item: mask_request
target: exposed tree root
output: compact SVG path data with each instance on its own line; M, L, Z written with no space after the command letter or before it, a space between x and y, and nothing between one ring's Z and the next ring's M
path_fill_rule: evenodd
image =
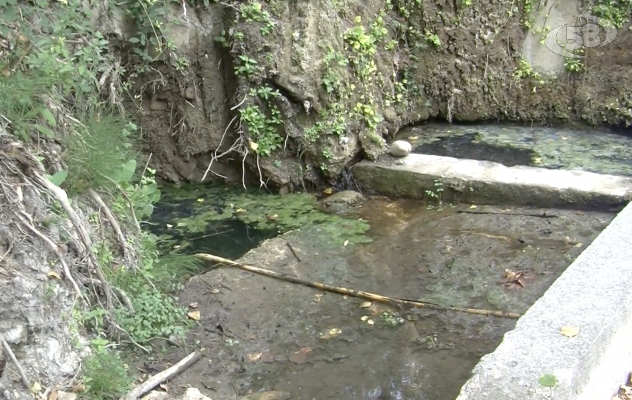
M99 194L91 188L87 191L93 199L99 206L104 213L108 221L114 230L117 237L122 254L127 264L130 264L131 259L129 253L128 245L125 237L115 217L108 206L104 202Z
M38 172L34 171L33 172L38 183L46 188L60 203L79 235L89 257L92 265L96 273L97 277L102 283L101 287L105 295L107 310L111 312L113 309L112 292L106 277L105 276L92 249L92 243L88 233L82 224L78 216L70 204L67 195L65 191L48 180Z
M31 224L27 219L28 214L21 212L24 215L17 215L22 224L28 228L32 232L46 243L50 248L57 256L63 268L65 276L71 283L75 291L75 301L79 298L83 297L82 292L72 275L63 255L60 250L58 246L48 237L42 233Z
M113 285L109 285L112 291L124 306L128 308L128 309L132 314L136 312L134 308L131 300L123 290ZM91 284L90 285L102 287L101 281L97 279L90 278L79 276L78 281L85 285Z
M216 262L239 268L251 272L315 288L341 294L377 301L394 304L406 305L421 308L426 308L438 310L462 312L472 314L502 317L517 319L522 316L516 313L479 309L463 308L444 306L432 303L407 299L390 297L384 296L377 294L340 287L333 286L321 283L302 280L291 276L257 267L241 264L231 260L209 254L199 253L194 256L204 260Z
M29 380L24 370L21 365L18 361L15 355L1 333L0 334L0 340L2 347L11 361L12 361L18 371L21 379L24 384L29 392L31 389L31 385Z

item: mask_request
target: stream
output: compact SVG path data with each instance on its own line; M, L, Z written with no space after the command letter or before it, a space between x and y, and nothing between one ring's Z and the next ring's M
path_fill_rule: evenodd
M260 192L246 192L240 187L197 186L161 189L165 197L154 213L152 230L163 239L164 248L188 252L206 252L278 272L304 280L449 306L524 313L614 217L611 213L532 209L507 206L443 205L437 197L427 201L370 197L361 206L341 215L319 212L315 196L307 194L273 195ZM194 304L201 316L186 339L206 356L169 384L175 393L193 385L212 399L234 399L258 392L276 391L269 399L376 399L453 400L481 357L495 349L505 333L514 327L513 319L399 306L328 292L232 268L212 268L191 278L179 296L184 305ZM504 158L528 164L534 155L523 149ZM608 157L607 170L625 172L627 164ZM175 362L188 353L182 348L165 356L166 362ZM555 161L562 165L567 159L559 149ZM494 152L483 149L481 158Z

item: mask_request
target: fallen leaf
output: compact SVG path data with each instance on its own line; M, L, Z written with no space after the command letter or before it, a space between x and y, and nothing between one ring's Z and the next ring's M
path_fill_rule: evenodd
M201 203L205 201L204 200L203 198L199 198L198 197L197 202Z
M49 271L47 274L48 277L51 278L61 279L60 275L55 271Z
M166 224L166 227L170 229L171 228L174 226L171 224Z
M199 321L200 319L200 312L199 310L195 310L187 313L187 316L191 319L195 321Z
M575 337L579 332L579 327L567 326L563 327L562 327L560 331L561 334L567 337Z
M371 307L372 303L373 302L363 302L360 306L360 308L367 308Z
M478 207L476 205L472 205L471 204L470 209L475 209Z
M370 320L367 320L367 323L370 325L374 325L374 321L372 319L368 319Z
M316 294L314 297L313 301L317 303L320 302L323 296L323 294Z
M246 209L240 208L239 208L234 211L237 213L245 213L246 211Z
M556 387L557 385L557 379L554 375L550 374L545 374L540 377L538 381L539 384L546 387Z
M349 242L350 241L346 240L343 245L345 248L348 244Z
M368 318L368 316L362 316L361 319L361 321L366 321Z
M255 142L250 142L250 148L254 151L256 151L258 148L258 144Z
M324 195L325 194L330 195L333 193L333 188L330 187L323 190Z
M583 243L578 243L573 246L579 248L583 246Z
M259 352L260 353L252 353L247 355L247 360L250 362L254 362L260 360L263 353Z
M32 393L36 394L40 392L42 389L41 384L40 386L39 382L34 382L30 389Z
M194 308L198 308L198 302L194 302L190 304L189 307Z
M274 356L269 352L264 352L263 354L262 352L261 358L260 356L261 361L267 363L274 362L275 360Z
M328 340L336 337L340 335L343 332L338 328L333 328L322 334L318 337L323 340Z
M408 139L411 140L416 140L420 137L416 136L409 136Z
M212 294L216 294L220 293L220 290L218 289L213 289L209 292Z
M303 364L308 361L307 360L307 354L311 352L311 348L307 347L301 349L297 352L293 354L289 357L288 358L289 361L296 364Z
M162 383L159 386L164 392L168 392L168 386L166 384Z

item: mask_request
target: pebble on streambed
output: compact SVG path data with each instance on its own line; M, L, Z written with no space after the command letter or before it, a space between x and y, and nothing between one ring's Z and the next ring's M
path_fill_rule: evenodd
M408 155L412 150L412 146L409 142L401 140L397 140L390 145L389 152L392 156L397 157L404 157Z

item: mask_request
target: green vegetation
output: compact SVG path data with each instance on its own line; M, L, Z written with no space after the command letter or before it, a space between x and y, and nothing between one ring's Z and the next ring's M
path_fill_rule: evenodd
M73 329L77 336L80 332L92 337L90 357L85 361L84 379L90 399L116 399L130 387L133 378L120 353L105 346L109 341L130 340L150 351L155 340L183 334L187 326L185 310L178 306L166 270L173 270L173 260L159 261L155 236L138 232L138 220L149 217L160 195L153 173L139 158L140 133L134 121L121 114L120 94L131 89L121 83L122 70L104 34L91 25L91 8L79 0L56 2L19 2L15 0L1 0L0 38L5 38L12 51L0 53L0 119L5 129L23 141L42 164L49 169L48 181L73 196L70 202L52 193L57 200L42 229L59 225L68 210L110 209L114 219L99 211L90 211L89 225L74 228L96 233L90 244L90 267L103 272L101 284L111 287L115 301L108 305L90 285L81 288L89 302L78 302L73 313L77 325ZM123 10L136 23L137 33L127 43L140 61L132 75L140 73L158 59L169 62L177 71L187 67L186 61L175 54L172 46L165 36L166 4L141 0L133 0L124 4ZM62 226L58 226L63 245L75 239ZM119 226L124 237L120 237L103 228L107 224ZM60 143L63 151L58 155L51 150L50 139ZM196 263L188 259L177 259L177 265L190 265ZM85 245L90 239L80 239ZM38 24L29 23L37 18Z
M625 24L629 22L632 11L632 1L628 0L596 0L592 7L592 13L596 16L612 23L615 28L621 28Z

